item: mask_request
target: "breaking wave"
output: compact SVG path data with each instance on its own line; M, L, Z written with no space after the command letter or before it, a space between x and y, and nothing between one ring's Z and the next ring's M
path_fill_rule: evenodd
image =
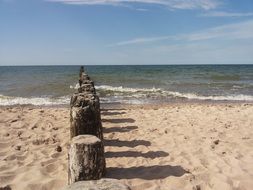
M54 105L62 105L69 104L70 100L70 98L66 96L61 97L57 98L41 97L30 97L32 98L16 97L6 96L0 95L0 105L4 106L11 105L34 105L38 106L43 105L49 105L47 106Z
M114 102L122 103L139 104L148 103L149 100L166 101L168 102L176 99L195 100L200 100L221 101L253 101L253 96L249 95L238 94L232 95L211 95L207 96L190 93L184 93L164 90L159 88L133 88L118 86L120 87L115 87L107 85L99 85L101 86L96 86L96 88L100 97L101 103L116 103ZM65 96L50 98L52 97L15 97L0 95L0 106L17 105L27 105L29 104L38 106L43 105L49 106L52 105L65 105L69 104L70 100L70 96ZM79 86L78 84L74 86L69 87L75 89Z
M120 87L116 87L104 85L95 87L99 90L111 91L117 93L117 92L126 93L135 93L131 96L136 97L147 96L150 94L157 95L157 97L161 97L182 98L194 100L203 100L230 101L253 101L253 96L240 94L236 95L212 96L207 96L199 95L192 93L183 93L163 90L159 88L125 88L121 86Z
M147 88L131 88L119 86L120 87L115 87L107 85L102 85L100 86L96 86L96 89L101 90L109 91L118 92L128 92L132 93L145 92L161 92L163 91L159 88L154 88L154 87L149 89Z
M198 100L206 100L223 101L253 101L253 96L248 95L244 95L240 94L236 95L218 96L202 96L191 93L185 93L173 92L169 92L176 97L180 97L189 99Z

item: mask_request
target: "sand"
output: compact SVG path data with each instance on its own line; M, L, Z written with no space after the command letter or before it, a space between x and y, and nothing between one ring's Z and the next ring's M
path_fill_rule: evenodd
M102 110L103 123L106 149L107 177L119 179L130 186L134 190L177 190L181 189L192 190L208 189L219 190L253 190L253 104L190 104L179 104L148 106L126 106L107 108ZM67 184L67 154L69 139L69 108L55 108L21 107L0 107L0 187L8 185L15 190L57 190Z

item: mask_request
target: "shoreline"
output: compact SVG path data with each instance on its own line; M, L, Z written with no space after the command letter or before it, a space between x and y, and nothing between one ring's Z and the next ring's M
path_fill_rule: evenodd
M253 105L253 101L208 101L191 100L189 101L173 101L169 102L151 103L136 104L126 103L100 103L101 108L108 108L127 107L137 107L135 108L142 107L166 107L184 105ZM14 105L0 105L0 109L3 108L12 108L16 107L27 108L70 108L70 106L69 104L49 105L43 105L23 104L16 104Z

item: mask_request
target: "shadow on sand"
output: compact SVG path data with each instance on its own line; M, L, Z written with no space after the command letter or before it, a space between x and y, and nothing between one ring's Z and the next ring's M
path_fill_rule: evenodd
M127 126L125 127L117 127L105 128L104 127L103 132L107 133L116 132L129 132L133 130L138 129L138 126Z
M113 139L111 140L104 140L105 146L109 146L124 147L124 146L133 148L134 147L142 145L145 146L149 146L152 144L149 141L141 140L124 141L122 141L117 139Z
M178 177L182 176L187 173L190 173L184 169L180 166L176 166L164 165L163 166L159 165L154 165L156 166L143 166L137 167L123 168L115 167L107 168L107 173L106 177L110 178L121 179L131 179L138 178L148 180L162 179L166 178L170 176Z
M123 111L127 109L122 108L102 108L99 110L104 111Z
M123 118L121 119L102 119L102 122L119 123L133 123L136 121L134 119L128 118Z
M120 152L106 152L105 154L106 158L123 157L140 157L149 158L153 159L161 157L165 157L169 156L169 154L163 151L150 151L146 153L144 153L133 151L122 151Z
M101 114L106 116L117 115L125 114L126 112L123 111L121 112L114 111L114 112L103 111Z
M179 177L189 172L180 166L162 165L156 165L152 166L139 166L127 168L115 167L111 167L107 168L107 172L106 177L110 178L121 179L134 179L138 178L148 180L162 179L166 178L170 176ZM140 157L151 159L153 159L161 157L165 157L169 156L169 153L162 151L150 151L146 153L135 151L120 151L116 152L106 152L105 154L106 158L125 157L131 157L135 158ZM102 122L108 122L113 123L117 126L109 128L104 128L104 132L108 133L113 132L128 132L132 130L138 129L138 126L131 126L121 127L120 124L125 123L133 123L136 121L131 118L115 118L111 119L102 119ZM115 139L109 139L104 141L105 146L126 147L134 148L141 145L144 146L151 146L151 142L144 140L134 140L130 141ZM113 115L126 114L118 110L113 109L113 112L103 113L105 115Z

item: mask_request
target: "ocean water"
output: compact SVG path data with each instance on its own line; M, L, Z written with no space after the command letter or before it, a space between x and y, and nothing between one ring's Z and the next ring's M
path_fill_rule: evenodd
M162 65L152 65L150 66L85 66L86 71L95 83L98 94L102 103L118 103L135 104L158 103L168 103L176 101L234 101L253 102L253 65ZM76 91L80 66L2 66L0 69L0 105L30 104L37 105L64 105L69 104L71 94Z

